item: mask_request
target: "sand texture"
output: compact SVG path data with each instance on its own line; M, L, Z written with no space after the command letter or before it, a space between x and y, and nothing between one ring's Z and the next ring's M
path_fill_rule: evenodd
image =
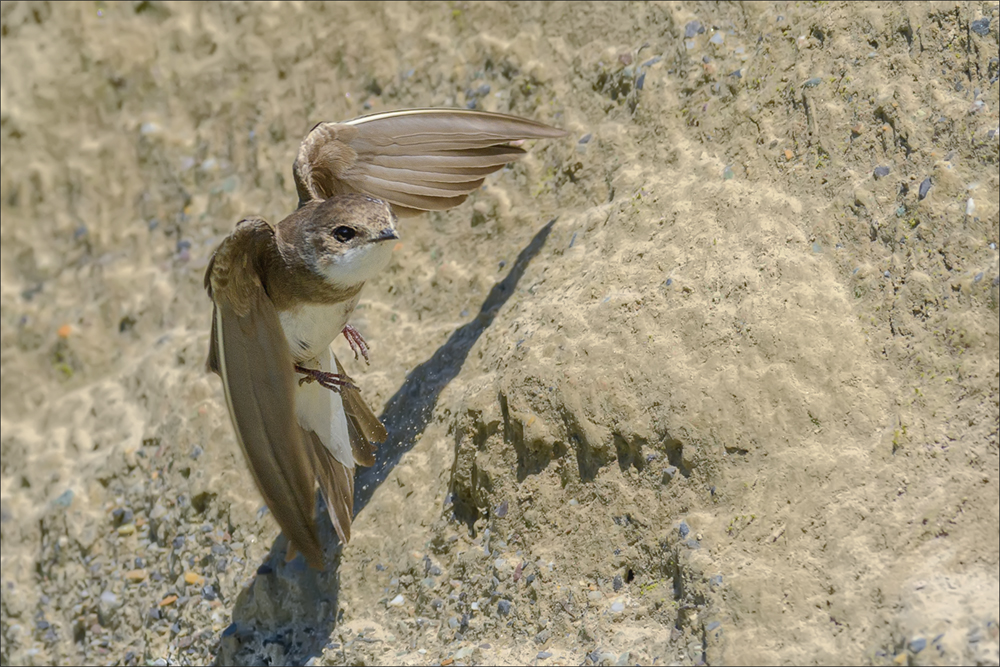
M903 4L213 4L4 2L2 6L0 301L2 664L724 664L997 664L1000 611L1000 348L998 12L997 2ZM374 468L359 473L354 538L343 549L321 517L329 567L322 573L283 559L286 543L256 490L233 435L219 379L204 372L212 307L201 281L211 251L242 216L258 214L276 223L296 205L290 167L301 139L316 122L413 106L468 106L531 117L568 129L569 138L533 143L526 159L498 173L458 209L403 221L390 269L366 287L353 321L372 346L371 366L354 360L342 339L334 347L391 433Z

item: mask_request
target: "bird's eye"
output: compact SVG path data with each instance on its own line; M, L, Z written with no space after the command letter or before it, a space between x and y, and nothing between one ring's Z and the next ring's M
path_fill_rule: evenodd
M333 231L333 235L336 240L342 243L346 243L355 237L356 232L353 228L346 226L340 226Z

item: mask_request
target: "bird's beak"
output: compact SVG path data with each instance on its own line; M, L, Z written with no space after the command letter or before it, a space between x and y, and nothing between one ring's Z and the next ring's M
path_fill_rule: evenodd
M384 241L395 240L399 238L397 233L395 229L390 227L383 230L374 240L376 242L380 242Z

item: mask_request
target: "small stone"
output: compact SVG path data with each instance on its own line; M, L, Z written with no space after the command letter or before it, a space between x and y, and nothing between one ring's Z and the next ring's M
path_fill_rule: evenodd
M456 630L460 628L460 620L456 617L451 617L448 621L449 629Z
M984 17L972 22L970 28L973 32L980 36L985 36L989 34L991 19L988 17Z
M624 603L620 601L615 601L611 606L611 611L614 613L619 613L623 612L625 608Z
M686 39L692 39L695 35L704 33L705 29L700 21L694 20L685 25L685 33L684 35Z
M134 534L136 530L135 523L128 523L122 525L117 528L117 533L122 536L126 536Z
M547 659L552 656L552 653L547 651L541 651L536 655L536 659L540 660L544 660Z
M812 88L817 86L822 83L822 79L819 77L814 77L807 80L803 85L804 88Z
M118 601L117 596L113 592L109 591L103 591L100 597L100 602L107 605L112 606L117 605Z
M388 606L394 607L398 607L403 606L405 600L402 594L398 594L398 595L388 602Z
M706 629L708 632L712 632L721 627L721 622L717 621L713 621L708 625Z
M503 518L507 515L509 507L509 502L505 500L496 508L495 507L494 513L497 518Z
M874 169L873 175L876 179L880 179L888 176L890 172L890 168L887 166L879 166Z
M510 601L506 600L499 600L497 610L499 614L505 616L509 615L512 609L513 605Z
M678 528L679 536L683 539L687 537L690 532L690 528L686 522L681 521Z
M976 210L976 206L973 198L968 198L965 212L966 216L973 216Z
M147 578L148 574L145 569L137 568L129 571L125 573L125 577L127 581L134 582L139 582L143 581Z
M204 585L205 579L202 575L192 571L189 571L184 573L184 580L186 584L191 585L195 585L200 586Z
M65 491L53 501L53 505L62 508L67 508L71 504L74 497L74 492L70 489ZM65 339L66 336L59 335Z
M923 200L927 195L932 186L932 181L930 177L926 177L921 183L919 187L918 194L919 200Z
M623 667L631 664L631 651L626 651L619 656L615 664L620 667Z
M909 650L915 654L919 653L926 648L927 642L926 638L922 637L914 637L909 643Z
M177 601L178 597L177 595L168 595L160 601L159 606L162 607L168 606L172 604Z
M662 482L664 484L666 484L673 480L679 472L677 466L670 465L663 469ZM672 282L669 278L667 282L668 285L672 283Z
M724 41L725 37L725 33L721 32L715 32L709 40L713 44L718 45L722 45Z
M616 575L613 580L613 590L617 593L623 586L623 581L620 575Z
M604 597L600 591L590 591L587 595L588 599L592 602L598 602Z

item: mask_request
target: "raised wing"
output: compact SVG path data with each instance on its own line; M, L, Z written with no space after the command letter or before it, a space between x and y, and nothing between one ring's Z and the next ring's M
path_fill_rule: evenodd
M444 210L459 204L483 183L485 176L522 157L525 151L509 144L519 140L563 137L567 132L538 122L509 115L461 109L412 109L375 114L342 123L319 123L304 140L293 168L300 206L312 200L320 200L348 192L367 194L390 202L398 215L411 215L430 210Z
M322 552L314 522L315 498L315 476L311 452L296 421L294 399L296 386L291 355L277 313L264 288L261 274L264 258L274 244L274 230L262 219L242 221L214 253L206 274L206 285L214 303L212 341L208 366L222 377L226 400L235 431L259 490L283 532L313 567L323 568Z

